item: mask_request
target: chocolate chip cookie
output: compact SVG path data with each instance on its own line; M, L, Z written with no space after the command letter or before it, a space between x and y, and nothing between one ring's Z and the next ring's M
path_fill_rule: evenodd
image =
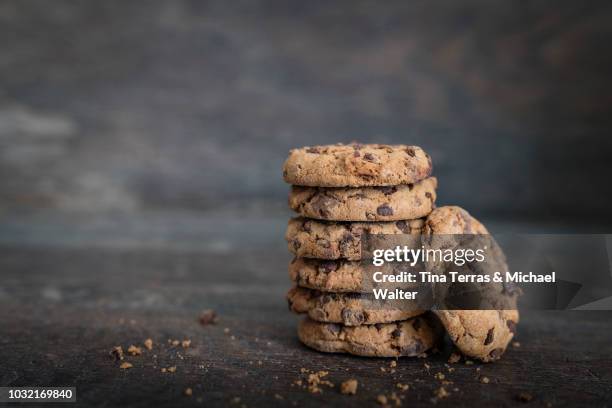
M370 295L351 293L335 293L321 292L306 288L292 287L287 294L289 309L298 314L306 313L312 319L320 322L341 323L347 326L357 326L365 324L388 323L403 320L423 314L425 310L420 310L416 301L403 300L399 301L381 300L376 300Z
M332 323L321 323L307 318L300 322L298 333L300 340L306 345L322 352L347 353L361 356L382 357L417 356L437 345L442 337L442 330L435 317L427 314L403 321L394 323L367 325L352 327L344 326Z
M463 354L487 362L499 359L512 339L516 330L516 326L519 321L519 310L449 310L435 312L443 324L451 339Z
M289 275L291 280L299 286L326 292L344 293L348 292L361 293L372 293L372 289L379 288L395 289L396 288L407 289L414 285L391 282L375 282L372 276L374 272L380 272L386 275L395 274L404 269L399 265L388 263L378 267L363 262L340 259L336 260L325 260L309 258L294 258L289 265Z
M435 207L437 181L436 177L430 177L416 183L396 186L347 188L328 188L293 186L289 196L289 206L300 215L311 218L324 220L347 221L391 221L421 218L428 215Z
M397 185L415 183L429 176L432 170L431 158L420 147L403 145L361 144L356 143L306 147L291 150L283 169L283 176L285 181L293 185L323 187L393 186Z
M297 217L289 221L285 236L288 243L289 251L299 257L327 259L337 259L344 258L350 260L360 260L362 256L362 235L367 234L414 234L414 245L420 246L420 233L424 224L424 219L404 220L393 222L357 222L353 223L341 222L326 222Z

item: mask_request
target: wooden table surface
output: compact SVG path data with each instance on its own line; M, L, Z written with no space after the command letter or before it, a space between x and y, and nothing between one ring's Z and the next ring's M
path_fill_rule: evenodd
M445 363L452 348L447 344L440 354L424 359L400 358L393 374L388 368L391 360L318 353L301 345L296 336L297 317L288 312L284 294L290 284L285 270L289 258L282 241L283 219L256 225L245 224L243 238L249 242L238 251L218 232L233 227L221 224L201 236L176 236L158 243L151 235L147 245L130 245L127 231L122 239L104 235L102 227L80 235L52 223L38 224L38 230L28 233L22 224L4 222L0 238L0 386L76 386L79 406L175 406L332 406L341 405L376 406L376 395L394 392L404 396L403 406L511 406L522 403L516 397L522 392L533 396L529 406L609 406L612 389L612 313L587 311L543 312L523 312L517 339L521 347L511 347L501 360L492 364L453 364L451 373ZM154 349L135 357L125 357L134 367L124 371L108 354L113 346L141 345L147 337L154 340ZM328 378L336 387L324 387L322 394L313 394L292 383L305 378L300 369L329 371ZM350 377L360 381L357 396L340 395L338 384ZM218 313L219 323L203 327L197 322L200 310L211 308ZM447 399L431 400L441 384L433 375L444 372L450 394ZM248 231L267 224L267 232L258 243ZM191 346L186 349L168 344L168 339L191 339ZM45 232L58 238L46 246L30 238L44 236ZM399 382L411 385L407 392L399 392L395 385ZM162 373L160 368L176 366L176 373ZM187 387L194 389L191 398L182 394ZM200 245L182 245L195 239ZM490 380L488 384L481 383L482 376ZM137 234L152 235L151 229ZM148 228L156 228L153 220Z

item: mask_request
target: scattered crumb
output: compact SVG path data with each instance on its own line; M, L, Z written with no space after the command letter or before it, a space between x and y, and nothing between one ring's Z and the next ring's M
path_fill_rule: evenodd
M428 370L429 370L431 366L429 364L425 363L424 364L424 368Z
M385 367L382 367L381 365L380 370L382 372L386 372L386 371Z
M193 393L192 388L186 388L184 391L184 395L187 396L192 396Z
M397 383L396 386L396 388L400 389L401 391L405 391L409 390L410 386L407 384Z
M181 342L181 346L184 348L189 348L191 344L191 340L187 339L186 339Z
M161 368L161 370L159 370L163 373L166 373L167 372L167 368Z
M461 355L457 353L452 353L449 358L448 361L449 364L453 364L459 362L461 359Z
M217 316L215 311L211 309L206 309L201 312L198 319L200 324L204 326L214 324L216 324L218 320Z
M122 369L129 369L133 367L133 365L131 363L127 362L123 362L119 367Z
M512 346L515 348L519 348L521 347L521 343L517 341L513 341L515 342L512 342Z
M445 379L445 375L441 372L437 372L439 373L436 373L434 377L438 380L443 380Z
M124 355L123 350L121 346L116 346L112 348L109 354L115 358L117 360L122 360L124 359Z
M434 393L435 397L439 399L447 398L450 394L448 393L444 387L439 387Z
M331 387L335 386L330 381L322 379L329 374L327 371L319 371L315 373L310 373L308 376L308 388L309 392L314 393L321 393L322 391L319 385L325 385Z
M141 355L142 354L142 350L141 348L134 345L130 345L127 350L128 353L133 356Z
M465 365L472 365L475 363L471 360L466 360L465 363Z
M481 370L481 367L477 367L476 370L478 372L482 371Z
M172 346L177 347L180 343L180 341L178 340L172 340L171 343Z
M350 379L346 381L345 381L341 384L341 388L340 390L342 394L348 395L352 395L356 394L358 385L358 381L355 379Z
M174 373L176 372L176 366L173 366L169 367L165 369L163 369L162 367L162 372L166 372L167 371L167 372ZM165 371L163 370L167 370L166 371Z
M152 350L153 346L153 340L151 338L147 338L144 342L144 347L148 350Z
M451 373L455 371L455 369L451 367L448 367L447 370L450 374Z
M396 360L392 360L389 365L392 369L393 368L397 367L397 363Z
M484 376L482 378L481 376L480 382L484 384L488 384L490 381L488 377Z
M526 392L520 392L516 397L518 401L523 402L528 402L532 400L533 398L534 397L530 394Z
M387 405L388 401L387 397L386 396L381 394L377 396L377 402L382 405Z
M297 386L301 387L303 383L302 380L295 380L293 384L297 385Z

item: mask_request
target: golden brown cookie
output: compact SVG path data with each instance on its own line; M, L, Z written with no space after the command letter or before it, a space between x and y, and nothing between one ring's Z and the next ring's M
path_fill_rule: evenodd
M338 353L347 353L361 356L384 357L417 356L436 346L442 337L443 332L439 323L435 317L427 314L403 321L392 323L348 327L332 323L321 323L307 318L301 321L298 330L298 336L305 345L323 352Z
M371 296L363 294L347 293L327 293L305 288L292 287L287 294L287 298L290 310L299 314L305 313L312 319L316 321L334 323L341 323L347 326L357 326L365 324L388 323L407 319L424 313L425 311L417 308L417 303L407 300L396 301L384 300L376 300Z
M391 221L421 218L428 215L435 207L437 181L436 177L430 177L417 183L404 185L379 187L333 188L293 186L289 196L289 206L295 211L302 216L316 219L340 221Z
M363 234L388 234L392 235L403 234L410 234L414 236L414 245L420 246L420 233L424 223L424 219L408 220L403 220L392 222L356 222L352 223L344 222L326 222L297 217L289 221L285 236L288 243L289 251L299 257L326 259L337 259L360 260L362 255L361 241Z
M390 186L414 183L426 178L431 174L432 169L431 158L420 147L403 145L359 144L339 144L333 145L306 147L291 150L289 155L284 165L283 176L286 182L294 185L322 187L351 187L374 186Z

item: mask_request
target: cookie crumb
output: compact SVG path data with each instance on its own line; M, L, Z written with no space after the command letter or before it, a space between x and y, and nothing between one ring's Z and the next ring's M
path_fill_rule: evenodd
M357 391L358 383L359 382L355 379L350 379L346 381L344 381L341 385L341 393L347 395L355 395Z
M177 347L180 343L180 341L178 340L173 340L172 339L171 344L173 347Z
M115 358L117 360L122 360L124 359L124 355L123 350L121 346L116 346L112 348L109 354Z
M429 364L425 363L424 364L424 368L428 370L429 370L431 366Z
M152 350L153 346L153 340L151 338L147 338L144 342L144 347L148 350Z
M203 326L209 325L218 323L217 322L217 316L215 311L211 309L206 309L201 312L198 319L200 324Z
M461 355L457 353L452 353L449 358L448 361L449 364L453 364L459 362L461 359Z
M186 339L181 342L181 346L184 348L189 348L191 344L191 340L190 339Z
M523 402L530 402L533 398L534 397L530 394L526 392L520 392L516 397L518 401Z
M127 362L123 362L119 367L122 369L129 369L133 367L133 365L131 363Z
M186 388L184 391L184 395L187 396L192 396L193 393L192 388Z
M437 372L439 373L436 373L434 377L438 380L443 380L445 379L445 375L441 372Z
M515 342L512 342L512 346L515 348L519 348L521 347L521 343L517 341L513 341Z
M382 395L378 395L376 401L381 405L387 405L388 401L387 397L385 395L381 394Z
M439 387L434 393L435 397L439 399L443 399L448 397L450 395L446 390L444 387Z
M321 393L322 391L320 385L325 385L333 388L333 383L327 380L322 379L329 374L327 371L319 371L315 373L310 373L308 376L308 388L309 392L314 393Z
M394 402L397 407L401 406L401 400L393 391L388 398Z
M396 388L400 389L401 391L405 391L409 390L410 386L407 384L397 383L396 386Z
M386 372L386 371L385 367L382 367L381 365L380 370L382 372Z
M141 355L142 354L142 350L141 348L134 345L130 345L127 350L128 353L133 356Z
M392 360L389 365L392 369L393 368L397 367L397 363L396 360Z
M472 365L475 363L471 360L466 360L465 363L465 365Z
M488 384L490 381L488 377L484 376L482 378L481 376L480 382L484 384Z

